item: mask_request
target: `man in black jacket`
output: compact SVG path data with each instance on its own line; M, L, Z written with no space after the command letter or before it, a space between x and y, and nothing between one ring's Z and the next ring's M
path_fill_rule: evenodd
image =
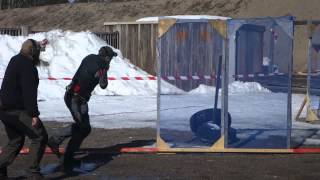
M78 150L82 142L90 133L91 129L88 112L88 102L95 87L99 84L101 88L105 89L108 84L108 78L107 73L111 59L118 55L110 47L106 46L100 48L98 55L91 54L84 58L81 63L80 66L74 76L70 85L67 86L65 95L64 99L67 106L70 111L73 118L75 122L69 126L62 129L55 135L49 138L48 145L53 151L55 153L60 157L59 150L59 146L66 138L71 137L66 148L64 156L60 158L61 170L67 172L72 170L76 163L74 159L74 152Z
M38 116L40 115L37 103L37 91L39 82L38 73L36 66L40 63L39 57L41 48L40 43L32 39L28 39L23 44L20 52L17 56L12 57L6 69L0 92L0 119L3 123L9 140L8 144L2 149L2 153L0 156L0 179L5 179L7 176L7 166L10 165L19 153L24 144L25 136L28 136L31 140L29 166L27 172L28 172L27 176L33 176L31 177L41 178L39 164L43 156L48 137L46 130Z

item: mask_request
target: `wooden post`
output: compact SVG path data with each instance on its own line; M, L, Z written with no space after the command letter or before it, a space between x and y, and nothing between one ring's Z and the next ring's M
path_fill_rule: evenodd
M24 36L28 36L30 32L30 27L28 26L21 26L21 35Z
M122 41L123 35L122 30L120 25L113 25L113 29L112 32L117 32L118 33L117 38L118 36L117 48L121 50L122 51L121 47L122 49L122 43L123 45Z
M10 9L12 8L12 0L9 0L7 1L8 9Z
M1 11L4 7L3 6L3 1L5 0L0 0L0 9Z
M141 24L138 24L138 35L137 44L138 42L137 48L137 52L136 50L137 55L134 57L136 57L135 62L136 60L136 65L143 69L145 68L141 67L144 65L140 62L142 62L142 51L141 53L142 48L141 45L142 47L141 38Z
M150 51L151 55L150 53L151 59L149 60L153 62L153 67L152 71L153 73L151 74L156 75L157 73L157 63L154 63L158 60L155 57L154 46L155 48L154 39L154 24L149 25L151 26L150 35Z
M129 46L129 41L127 38L127 40L123 42L125 42L125 51L124 56L127 57L128 57L129 53L127 52L129 52L129 48L133 48ZM128 38L129 35L129 26L127 23L125 26L125 37ZM120 49L123 50L124 50L124 49Z

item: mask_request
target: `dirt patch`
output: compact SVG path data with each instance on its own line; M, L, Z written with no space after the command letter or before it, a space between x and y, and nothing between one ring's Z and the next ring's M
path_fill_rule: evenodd
M215 15L232 16L243 8L245 8L248 0L208 0L204 1L196 0L173 0L153 1L147 0L115 1L100 3L77 3L71 6L70 4L62 4L29 8L24 8L9 10L0 10L0 27L17 27L23 25L28 25L32 26L33 30L41 30L45 31L57 28L65 30L82 31L80 30L103 31L103 22L128 21L134 21L140 18L148 16L155 16L187 14L204 14Z
M169 179L181 179L212 180L210 179L239 180L269 180L273 179L280 180L317 180L320 176L319 168L320 154L252 154L230 153L198 153L176 154L132 154L106 153L106 150L115 150L120 147L126 146L143 145L149 144L155 142L155 129L146 129L116 129L112 130L94 129L90 135L83 144L82 150L88 148L97 150L96 153L82 155L78 157L84 161L91 162L98 162L102 165L91 174L86 176L60 174L56 176L50 176L51 179L103 179L122 180L126 179L130 180ZM10 176L18 176L23 174L23 168L28 161L27 156L21 154L10 167L9 172ZM45 125L50 134L58 128L66 125L66 123L49 122L45 122ZM50 163L57 163L58 159L52 155L45 155L42 161L42 165ZM0 146L3 146L7 141L4 131L2 123L0 123Z
M189 14L198 14L217 15L235 17L250 17L273 16L281 16L291 14L297 17L297 19L320 18L320 14L318 13L318 9L320 2L316 0L310 0L306 3L303 3L299 0L270 0L266 1L256 0L164 0L160 1L142 0L115 0L99 3L75 3L74 5L66 4L62 4L29 8L25 8L9 10L0 10L0 27L15 27L23 25L28 25L32 26L34 30L42 30L46 31L58 28L65 30L82 31L80 30L103 31L103 22L128 21L134 21L140 18L150 16L176 15Z

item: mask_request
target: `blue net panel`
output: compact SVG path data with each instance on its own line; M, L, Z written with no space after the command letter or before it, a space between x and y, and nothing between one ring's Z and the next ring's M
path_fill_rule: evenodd
M305 63L308 64L308 73L300 77L300 79L304 79L303 83L305 84L305 79L307 79L307 94L304 95L300 94L293 94L293 107L299 108L304 106L303 110L298 118L294 119L292 127L292 148L319 148L320 146L319 133L320 135L320 122L317 118L319 119L320 113L320 66L320 26L317 26L312 33L312 39L309 40L308 55L308 61ZM293 113L295 117L298 112L297 108ZM306 101L306 104L303 103L306 97L308 97L308 101Z
M159 97L160 104L159 108L158 133L163 140L172 148L179 148L210 147L220 137L221 123L220 103L221 99L218 94L215 98L217 79L217 75L219 68L219 61L222 62L222 47L223 39L222 35L213 28L211 21L205 20L178 20L158 39L158 51L159 55L158 59L160 66L160 77L161 77ZM175 89L175 94L170 93L169 89ZM216 109L213 108L216 100Z
M247 148L268 149L287 148L290 144L290 129L291 125L289 120L291 116L289 111L291 107L289 95L291 93L290 89L292 54L293 32L293 19L290 17L283 17L279 18L239 19L228 20L229 53L228 80L228 111L231 116L231 123L227 127L228 136L227 148Z

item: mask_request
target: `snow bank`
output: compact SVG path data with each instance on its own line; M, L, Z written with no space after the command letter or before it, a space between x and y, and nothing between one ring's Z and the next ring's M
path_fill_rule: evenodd
M235 94L246 93L259 92L270 93L271 91L266 88L262 87L259 83L255 82L247 82L235 81L230 84L229 85L229 94Z
M189 91L188 94L215 94L215 87L213 86L209 86L202 84L201 83L198 87Z
M255 82L247 82L235 81L230 84L229 85L229 95L236 94L246 93L259 92L270 93L271 91L261 86L259 83ZM208 85L201 84L196 88L188 92L188 94L214 94L215 92L215 87L211 86L206 86ZM221 88L220 91L219 93L221 93Z
M50 32L33 34L26 37L20 36L16 37L5 35L0 35L0 47L1 51L0 56L0 76L3 77L5 72L6 67L11 57L19 53L21 45L26 39L30 38L38 40L41 40L45 38L49 40L46 51L41 54L40 58L49 64L49 66L38 67L39 72L39 76L41 79L39 86L39 99L45 100L49 99L62 98L65 91L65 86L69 84L70 80L48 80L47 77L62 78L72 78L84 57L90 54L96 54L101 47L107 45L104 41L90 32L76 32L56 30ZM97 86L93 93L96 95L157 95L157 80L110 80L106 91ZM143 77L147 77L150 75L133 64L131 64L129 60L124 58L119 49L113 49L118 53L118 57L114 57L110 65L110 69L108 73L109 77L135 77L139 76ZM257 83L250 83L234 82L229 87L229 93L250 92L257 91L270 92ZM185 94L186 92L162 80L161 85L161 94ZM199 87L189 92L189 94L201 94L214 93L215 89L216 88L204 85L200 85Z
M62 78L67 77L72 78L84 57L90 54L96 54L101 47L107 45L104 41L90 32L74 32L68 31L54 30L49 32L43 33L32 34L26 37L20 36L16 37L5 35L0 35L0 47L1 51L0 56L0 76L3 77L7 65L11 57L19 53L22 43L27 39L31 38L37 40L48 39L49 43L46 48L46 51L41 54L40 58L44 61L48 62L50 66L44 67L38 67L39 73L39 77L45 79L48 77ZM97 95L155 95L157 92L157 81L153 80L130 80L128 81L118 80L109 81L107 91L97 87L93 93ZM118 53L118 57L114 57L110 65L110 69L108 73L109 77L135 77L137 76L148 77L149 74L132 64L131 64L129 60L124 58L118 49L113 50ZM60 80L56 81L48 80L41 80L39 86L39 99L51 99L64 97L65 86L71 81L65 80ZM178 94L182 92L181 90L165 82L161 82L165 90L163 93L170 94Z

